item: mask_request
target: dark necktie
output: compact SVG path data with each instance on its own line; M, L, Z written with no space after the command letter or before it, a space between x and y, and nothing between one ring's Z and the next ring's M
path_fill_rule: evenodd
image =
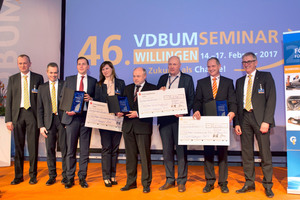
M137 93L139 92L139 88L142 87L140 85L136 85L136 89L134 93L134 102L136 102L137 98Z

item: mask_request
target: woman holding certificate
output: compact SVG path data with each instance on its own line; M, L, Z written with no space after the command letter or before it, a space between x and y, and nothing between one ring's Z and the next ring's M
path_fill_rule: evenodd
M102 153L102 171L104 183L106 187L110 187L113 185L117 185L117 182L115 178L116 174L116 169L118 153L119 146L122 134L121 132L117 132L108 130L99 129L101 137ZM100 81L96 85L95 92L95 96L94 100L102 102L107 102L107 96L121 95L122 97L124 91L125 83L123 80L116 78L115 70L113 64L109 61L104 61L100 66Z

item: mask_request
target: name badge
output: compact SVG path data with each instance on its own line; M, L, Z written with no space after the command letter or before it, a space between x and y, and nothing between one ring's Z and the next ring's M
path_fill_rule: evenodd
M258 94L264 94L264 89L263 89L261 84L260 83L260 88L258 90Z
M38 93L38 89L36 89L36 85L35 84L33 90L32 88L32 93Z
M121 93L119 89L118 91L118 87L115 91L116 96L117 95L120 95Z

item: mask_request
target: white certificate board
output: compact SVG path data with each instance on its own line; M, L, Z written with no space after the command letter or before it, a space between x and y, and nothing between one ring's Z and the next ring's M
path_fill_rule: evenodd
M230 146L230 125L228 116L202 116L200 120L193 119L193 117L190 116L186 117L179 117L179 130L178 141L179 145L207 145L226 146Z
M86 127L96 128L101 129L122 132L122 129L123 117L118 117L114 115L116 114L110 113L109 114L107 102L105 103L94 101L89 101L89 103L85 124Z
M162 90L158 90L139 92L138 94L138 98L139 118L157 117L162 116L166 116L180 114L187 114L188 112L187 108L186 97L184 88L179 88L175 89L168 89L164 91Z

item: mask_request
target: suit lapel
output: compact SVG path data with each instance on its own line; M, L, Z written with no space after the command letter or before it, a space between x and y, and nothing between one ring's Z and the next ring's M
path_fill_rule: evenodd
M180 77L179 81L178 88L184 88L184 82L185 84L184 77L184 76L182 72L180 72Z
M254 80L252 91L252 98L255 93L255 91L258 91L258 88L260 75L259 71L256 71L256 74Z
M16 91L17 96L16 97L19 101L18 106L20 105L21 101L22 90L21 77L21 73L18 73L16 81L16 87L17 93Z
M207 89L207 95L211 98L213 99L213 95L211 81L210 77L209 75L206 79L206 85L208 86ZM218 90L219 92L219 89ZM217 93L218 95L218 92Z

